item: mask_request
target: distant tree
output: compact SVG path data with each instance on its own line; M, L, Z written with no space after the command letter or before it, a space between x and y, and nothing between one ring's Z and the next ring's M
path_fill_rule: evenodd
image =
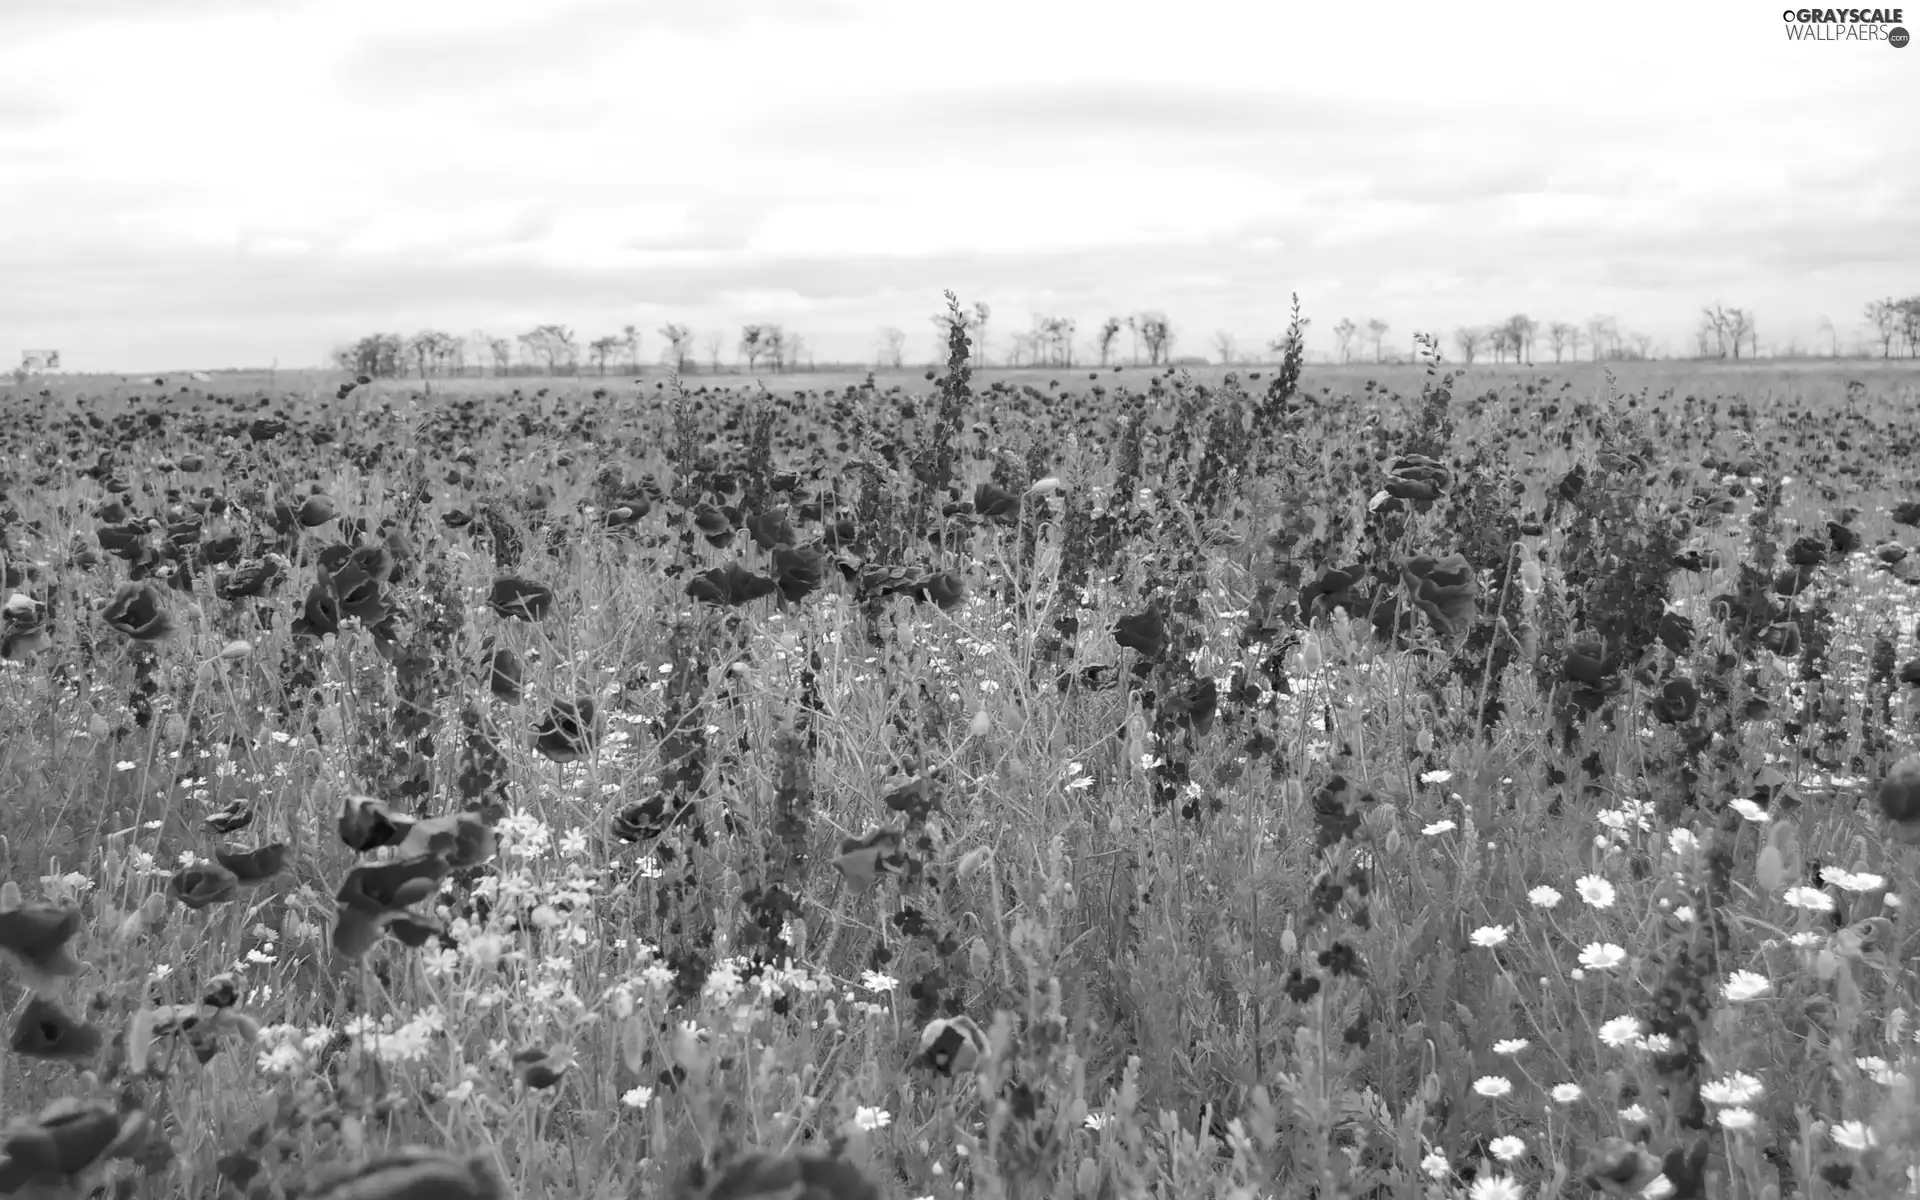
M800 332L791 332L784 335L785 358L789 370L799 370L803 361L810 370L812 365L811 348L808 339Z
M1339 362L1343 364L1350 362L1359 332L1358 326L1349 318L1343 318L1332 328Z
M1044 352L1044 357L1049 364L1067 367L1072 367L1073 338L1078 323L1073 318L1047 315L1036 315L1034 319L1037 344Z
M724 334L719 331L709 331L704 338L704 343L707 353L711 373L718 375L720 371L720 361L724 343Z
M1881 346L1883 358L1890 358L1893 343L1901 334L1900 302L1889 297L1869 302L1865 309L1865 315Z
M1615 318L1605 315L1598 315L1587 318L1586 327L1593 360L1597 361L1611 356L1618 334Z
M1650 335L1635 332L1627 336L1632 346L1635 358L1642 360L1649 359L1652 355L1653 339Z
M788 369L789 338L782 325L775 323L762 325L762 342L766 356L770 362L772 370L779 372Z
M1905 339L1909 359L1920 353L1920 295L1904 298L1897 304L1900 320L1901 335Z
M1132 336L1132 362L1134 366L1140 365L1140 338L1139 319L1138 315L1130 315L1126 319L1125 323Z
M692 345L693 333L688 325L669 322L656 331L667 341L666 357L676 374L685 374L688 363L692 356Z
M1366 333L1373 346L1376 364L1384 361L1383 348L1384 335L1391 329L1387 322L1377 319L1369 319L1366 324Z
M906 335L904 331L896 327L888 326L879 331L878 354L880 365L894 369L903 368Z
M1107 367L1112 356L1113 344L1123 325L1121 318L1110 316L1101 324L1096 343L1099 354L1099 365L1103 368Z
M617 354L625 344L624 338L610 335L593 340L589 345L589 356L596 366L600 375L604 378L608 360Z
M738 354L745 359L750 373L756 369L759 359L769 350L765 337L767 328L759 324L742 325L738 348Z
M1507 331L1509 348L1513 351L1516 362L1531 363L1531 354L1538 323L1524 314L1516 314L1504 321L1504 327Z
M1548 341L1556 363L1562 362L1564 354L1573 346L1578 334L1578 327L1566 322L1555 321L1550 323L1547 328Z
M1487 334L1485 329L1477 327L1459 327L1454 330L1453 340L1464 364L1473 364L1480 349L1486 344Z
M396 334L381 333L364 336L350 345L336 349L334 356L335 362L345 371L374 378L396 378L404 372L409 355L407 341Z
M487 344L497 375L505 375L510 371L514 343L513 339L505 337L489 337Z
M412 361L422 382L431 394L430 374L443 371L451 361L460 343L452 334L425 329L406 341L405 356Z
M1751 344L1757 354L1757 337L1754 319L1751 313L1744 309L1716 303L1702 310L1702 330L1710 333L1718 357L1739 360L1743 346ZM1699 338L1703 345L1707 339Z
M641 333L634 324L628 324L622 327L622 348L626 354L629 371L636 376L640 374L640 359Z
M1212 341L1212 345L1215 352L1219 357L1223 366L1232 365L1237 359L1237 343L1234 335L1227 331L1215 331Z
M1165 314L1157 310L1137 314L1136 318L1141 339L1145 342L1148 352L1150 365L1158 365L1170 358L1171 350L1175 337L1173 326Z
M1018 367L1026 363L1038 363L1040 358L1041 334L1037 331L1014 333L1011 337L1008 362L1010 366Z
M988 346L986 330L991 316L991 308L984 302L976 302L973 306L973 327L975 331L973 350L979 366L984 368L987 364L987 350Z
M1487 328L1488 348L1493 352L1495 363L1503 363L1511 352L1518 358L1518 351L1514 341L1514 332L1507 323L1498 323Z
M1838 357L1839 353L1837 329L1832 321L1823 314L1816 323L1816 333L1826 335L1829 340L1829 357Z

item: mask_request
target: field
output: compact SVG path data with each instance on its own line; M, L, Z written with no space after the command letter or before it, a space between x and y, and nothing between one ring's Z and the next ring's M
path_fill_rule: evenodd
M442 1197L1433 1198L1904 1196L1920 1149L1915 890L1920 821L1920 368L1873 362L1390 367L971 371L961 335L938 372L742 377L369 381L326 375L63 379L0 387L0 550L8 598L0 634L0 974L12 1050L0 1058L0 1195L422 1200Z

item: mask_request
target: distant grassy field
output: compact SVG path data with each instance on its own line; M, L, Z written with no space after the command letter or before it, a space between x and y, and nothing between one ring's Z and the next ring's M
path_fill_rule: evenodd
M762 375L690 376L677 393L663 376L381 381L337 399L340 373L51 378L0 388L0 802L0 994L14 1015L1 1081L0 1193L377 1200L656 1196L1132 1200L1884 1197L1909 1193L1920 1145L1915 1049L1920 925L1920 369L1880 362L1299 367L973 372Z

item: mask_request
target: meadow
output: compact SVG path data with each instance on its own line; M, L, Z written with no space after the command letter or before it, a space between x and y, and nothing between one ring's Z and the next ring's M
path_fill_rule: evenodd
M1227 370L972 372L964 332L939 370L890 376L442 381L86 379L1 386L0 979L10 1045L0 1064L0 1195L467 1200L495 1197L925 1198L1819 1197L1920 1195L1915 887L1920 837L1920 368L1869 362L1304 368L1298 329L1281 363Z

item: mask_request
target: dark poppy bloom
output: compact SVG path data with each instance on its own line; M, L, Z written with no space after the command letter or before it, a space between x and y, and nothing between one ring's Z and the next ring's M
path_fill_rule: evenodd
M1848 555L1863 548L1864 542L1860 535L1846 524L1830 520L1826 524L1830 546L1833 553L1840 556Z
M1694 623L1688 618L1676 613L1670 611L1663 613L1656 627L1656 634L1661 643L1675 655L1684 655L1693 645L1696 634Z
M250 850L215 849L215 858L217 863L231 873L240 886L256 886L266 883L284 868L287 851L287 844L276 842Z
M288 428L287 422L274 418L261 417L252 421L248 428L249 438L256 443L272 440L285 433Z
M1777 622L1771 625L1760 634L1759 642L1764 648L1781 657L1792 658L1798 655L1802 646L1802 638L1799 625L1791 620Z
M92 1058L103 1045L103 1035L97 1027L78 1020L70 1014L54 999L37 995L31 998L16 1022L9 1044L13 1052L25 1057L56 1061L78 1062Z
M881 827L860 838L846 838L840 843L839 852L831 864L855 890L864 891L875 883L881 875L899 873L906 865L901 831Z
M1697 711L1700 699L1698 690L1688 678L1678 678L1669 681L1663 686L1661 695L1653 702L1653 710L1657 718L1666 724L1681 724L1692 719Z
M966 594L965 580L959 573L952 571L943 571L934 574L927 580L920 594L924 599L929 599L944 611L952 611L960 605Z
M343 844L357 853L365 853L381 847L396 844L410 832L416 821L410 816L396 813L378 799L363 795L348 795L343 801L336 827Z
M291 631L298 636L322 637L339 632L341 615L337 597L325 580L316 582L309 590L300 616L295 618L291 624Z
M206 460L203 455L196 453L189 453L180 458L177 465L179 470L186 473L197 473L205 468Z
M1359 563L1350 566L1331 569L1306 585L1301 591L1299 603L1302 618L1310 622L1315 613L1316 605L1324 601L1328 610L1343 607L1353 610L1362 606L1362 599L1355 590L1365 577L1365 570Z
M236 875L225 867L216 863L198 865L184 868L174 874L169 883L169 891L186 907L197 910L234 899L238 895L239 881Z
M430 922L407 913L407 909L434 895L452 869L445 859L431 854L350 868L336 894L337 916L331 942L336 953L346 958L359 959L377 943L383 931L391 930L409 944L422 944L433 927Z
M1827 543L1822 539L1808 535L1797 538L1789 547L1787 556L1790 564L1802 567L1816 567L1824 564L1827 556Z
M1443 463L1426 455L1409 454L1395 459L1389 466L1384 489L1391 497L1413 502L1416 511L1426 512L1432 503L1449 490L1452 482L1451 470Z
M239 562L242 546L242 540L238 535L229 533L205 539L200 543L200 555L203 562L209 565L219 566L230 565Z
M989 1044L985 1034L971 1018L964 1016L938 1018L924 1026L919 1040L918 1063L944 1076L970 1072L988 1052Z
M788 514L784 509L776 508L749 518L745 525L754 543L763 550L772 551L777 547L794 545L798 540Z
M1422 554L1401 563L1401 577L1412 601L1443 636L1452 637L1465 632L1477 617L1478 581L1471 566L1462 554L1456 553L1442 559Z
M1218 684L1212 676L1205 676L1192 688L1167 698L1163 703L1163 711L1175 720L1179 726L1192 729L1196 733L1203 736L1210 732L1218 705Z
M483 668L487 676L490 694L509 703L519 703L523 696L523 665L518 655L507 647L494 647L489 651L483 650Z
M558 763L567 763L579 760L590 754L597 740L596 707L592 698L583 697L571 702L554 700L547 715L534 727L534 746L542 755Z
M714 568L699 574L687 584L686 593L692 599L713 606L740 606L773 593L778 587L776 581L751 571L737 561L722 568Z
M388 583L396 571L396 558L385 542L372 541L361 545L352 552L349 561L354 567L363 573L377 586Z
M13 1121L0 1134L0 1194L63 1196L88 1194L95 1182L96 1171L107 1159L131 1157L145 1145L150 1126L142 1112L119 1113L105 1103L62 1098L45 1107L36 1117Z
M315 528L337 517L337 507L332 498L324 493L314 493L302 500L295 513L296 521L305 528Z
M1905 546L1897 542L1889 542L1882 544L1875 549L1875 555L1878 560L1887 565L1895 565L1907 558L1909 552Z
M17 661L37 654L51 647L51 622L47 605L21 593L14 593L0 608L0 660Z
M564 1078L573 1063L565 1055L555 1056L540 1048L527 1048L515 1053L512 1060L515 1076L527 1087L534 1090L548 1090L558 1085Z
M1645 1150L1642 1146L1619 1137L1608 1137L1589 1151L1583 1168L1585 1184L1607 1196L1618 1197L1638 1196L1662 1172L1661 1160Z
M82 966L69 949L69 943L81 928L81 913L77 908L42 902L0 909L0 953L17 965L38 992L53 986L54 979L81 974Z
M881 1200L882 1190L850 1163L838 1158L811 1154L777 1155L754 1152L715 1174L696 1167L683 1179L677 1193L685 1200Z
M1578 642L1568 648L1564 661L1565 676L1569 681L1593 687L1602 686L1615 668L1604 660L1604 648L1599 642Z
M1796 565L1779 572L1772 581L1772 589L1776 594L1789 597L1798 595L1812 584L1816 576L1815 568L1808 565Z
M1909 844L1920 843L1920 753L1908 755L1896 763L1881 782L1876 794L1876 804L1898 840Z
M156 641L166 637L175 629L171 617L164 606L160 591L149 582L124 584L102 611L102 620L108 627L136 641Z
M1162 613L1157 606L1150 606L1147 610L1119 618L1111 630L1118 646L1133 650L1148 661L1157 661L1167 649L1167 631Z
M1913 527L1920 527L1920 500L1901 502L1893 506L1891 515L1895 524Z
M727 513L713 505L702 503L696 507L693 519L696 530L712 545L717 548L725 546L734 536L735 528Z
M1021 498L989 480L976 486L972 503L974 513L980 517L1005 524L1014 522L1020 516Z
M254 813L251 803L243 799L234 799L218 811L207 816L205 820L210 828L221 834L229 834L237 832L251 823Z
M230 571L217 574L215 578L215 592L220 598L229 602L244 598L256 598L264 595L284 580L287 570L286 560L277 555L267 556L241 563Z
M102 525L96 531L96 536L101 548L108 553L127 561L136 561L143 558L151 530L143 523L138 521L115 525Z
M485 1155L463 1157L419 1147L412 1147L369 1163L302 1193L309 1200L507 1200L508 1192Z
M820 586L826 565L826 553L818 546L781 546L774 549L772 556L775 582L783 598L790 603L797 603Z
M550 614L554 600L554 592L543 584L515 577L502 577L494 581L489 598L489 607L501 616L532 622L540 621Z
M1899 681L1920 688L1920 656L1900 668L1897 677Z

